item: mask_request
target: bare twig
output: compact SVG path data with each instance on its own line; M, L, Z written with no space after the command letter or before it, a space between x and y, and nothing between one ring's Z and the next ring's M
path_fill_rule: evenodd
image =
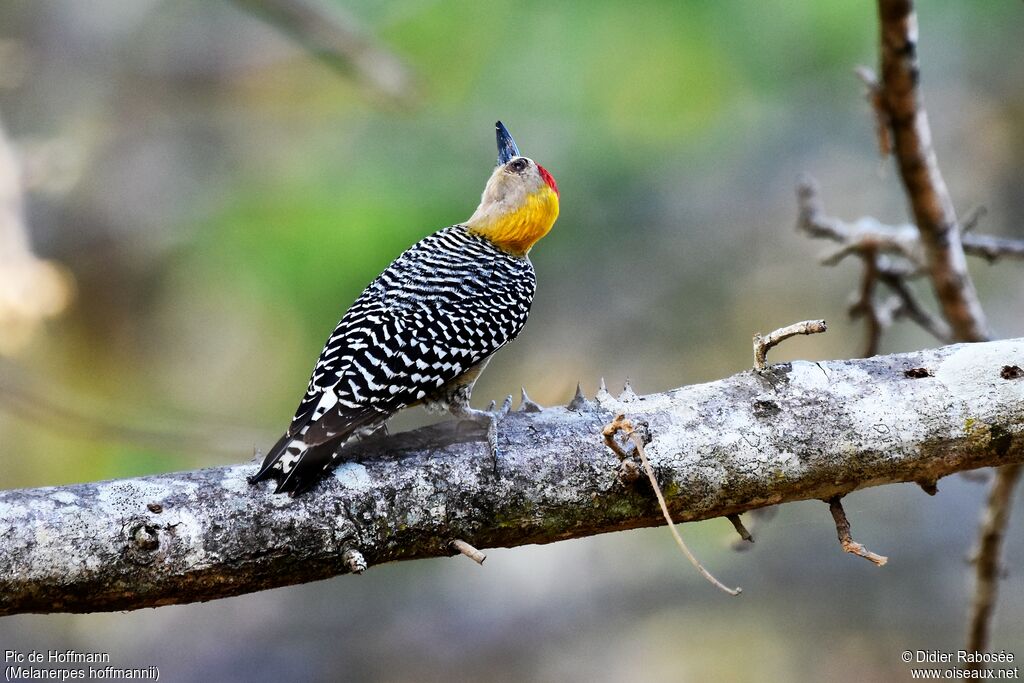
M737 514L731 514L726 516L732 524L742 540L750 543L754 543L754 538L744 525L739 515Z
M1014 490L1024 468L1018 464L998 468L990 490L979 534L979 545L975 559L975 592L970 621L967 647L969 651L984 652L988 650L992 615L996 604L1001 562L1002 547L1011 510ZM984 668L984 662L968 664L968 668Z
M827 326L825 320L806 320L775 330L767 335L755 334L753 341L753 346L755 363L754 368L759 371L767 369L767 353L772 348L788 338L798 335L807 335L827 332Z
M970 233L962 236L963 247L966 253L983 258L991 264L1001 258L1024 259L1024 240L1020 240Z
M471 559L478 564L482 565L486 559L487 555L482 552L468 543L460 539L454 539L449 543L452 547L462 554Z
M915 322L937 339L945 343L952 341L952 332L945 322L925 309L908 285L907 280L924 274L924 256L920 248L918 231L913 225L887 226L871 218L862 218L854 223L846 223L825 213L816 182L808 176L802 176L797 187L799 213L798 228L814 237L826 239L841 244L840 248L822 260L825 265L834 265L847 256L855 255L862 259L865 268L858 300L855 305L858 312L865 310L874 314L868 318L868 351L872 351L881 327L891 318L905 317ZM890 307L874 302L875 291L873 285L876 281L884 283L898 300L898 306Z
M863 317L866 323L865 327L866 335L863 357L870 357L878 354L882 333L891 321L891 312L876 301L875 291L879 278L878 257L876 249L870 247L863 249L862 258L864 265L864 269L858 298L848 310L852 318Z
M865 249L873 249L879 254L885 254L900 259L902 269L915 276L924 266L924 258L917 229L912 225L889 226L871 217L863 217L852 223L848 223L825 213L817 182L809 175L801 175L797 183L797 197L799 213L797 227L815 238L827 239L840 245L840 249L821 259L824 265L835 265L847 256L856 254Z
M414 79L408 66L392 52L355 27L353 20L345 14L337 4L329 4L319 0L235 0L236 4L292 37L311 53L332 67L346 74L352 73L394 102L407 102L414 98Z
M880 280L886 284L899 300L900 305L893 313L894 317L906 317L913 321L941 342L947 343L951 342L951 331L945 321L926 310L920 303L906 282L902 274L881 267L878 273Z
M742 552L750 549L753 542L753 533L763 529L777 514L778 510L778 506L768 506L754 509L746 512L746 522L743 524L751 538L749 542L742 538L735 538L729 546L735 551Z
M961 240L965 240L967 234L974 230L987 213L989 209L982 205L977 205L967 210L961 220Z
M879 83L881 99L892 132L894 154L926 255L930 279L945 317L958 341L978 341L989 338L985 317L968 270L960 237L960 227L953 204L941 174L932 144L930 129L919 86L920 66L917 55L918 28L912 0L878 0L880 23L881 75Z
M798 178L796 191L799 210L797 228L806 232L812 237L828 239L841 244L846 244L849 240L851 230L850 226L836 218L828 216L825 212L820 195L818 183L809 175L803 174Z
M632 429L631 425L624 415L620 414L610 423L603 427L602 434L605 445L611 449L622 462L631 457L619 444L615 437L617 433L628 425L629 429Z
M873 70L865 66L858 66L854 71L857 76L865 85L865 96L875 115L876 133L880 156L884 158L889 156L892 152L893 147L888 116L883 100L877 77Z
M866 559L878 566L887 564L888 558L869 551L861 544L854 541L851 534L851 527L842 505L840 496L835 496L828 501L829 507L835 523L840 544L845 552L857 555Z
M720 582L705 568L690 550L683 540L675 526L653 469L645 453L643 440L634 428L631 422L625 418L624 414L619 414L612 422L606 425L602 433L606 444L610 441L615 443L615 433L622 431L633 442L655 494L667 525L677 545L690 562L704 578L721 590L729 595L736 596L742 593L742 588L731 589ZM617 445L612 449L619 453L623 452Z
M798 179L797 194L799 213L798 228L815 238L825 239L841 244L840 248L822 259L823 265L835 265L844 258L866 248L876 249L880 254L888 254L905 259L912 265L910 272L903 272L905 277L918 276L925 270L925 255L921 246L919 230L912 224L888 225L870 217L863 217L852 223L848 223L825 213L817 183L809 176L803 175ZM994 262L1001 258L1024 259L1024 240L971 233L965 231L973 227L985 212L982 207L969 212L964 221L965 233L960 236L965 253ZM908 266L903 265L901 270L906 271Z

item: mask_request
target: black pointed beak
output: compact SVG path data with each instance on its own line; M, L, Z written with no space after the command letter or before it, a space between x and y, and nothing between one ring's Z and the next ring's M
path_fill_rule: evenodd
M521 155L517 146L511 135L501 121L496 121L496 135L498 152L497 163L499 165L505 164L513 158Z

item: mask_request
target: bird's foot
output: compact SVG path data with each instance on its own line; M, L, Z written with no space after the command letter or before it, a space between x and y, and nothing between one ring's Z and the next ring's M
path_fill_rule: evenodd
M369 428L364 438L369 439L385 438L389 436L390 432L387 423L385 422L377 426Z
M492 400L487 410L473 409L467 405L458 407L453 411L460 420L472 421L486 426L487 443L492 460L495 473L497 473L497 458L498 454L497 441L498 422L510 412L512 404L512 396L508 394L500 409L496 409L496 402Z

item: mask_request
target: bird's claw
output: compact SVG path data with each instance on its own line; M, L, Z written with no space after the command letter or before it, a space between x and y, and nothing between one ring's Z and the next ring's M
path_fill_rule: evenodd
M467 407L462 407L457 414L463 419L486 424L486 434L488 447L493 463L495 473L497 473L498 444L497 446L498 423L511 411L513 399L512 395L508 395L504 401L500 409L496 409L496 402L492 400L486 410L478 410Z
M513 399L512 395L508 395L499 410L495 410L495 401L491 401L488 412L489 414L489 420L487 432L487 441L492 460L494 473L497 474L498 468L498 451L497 438L498 422L510 412Z

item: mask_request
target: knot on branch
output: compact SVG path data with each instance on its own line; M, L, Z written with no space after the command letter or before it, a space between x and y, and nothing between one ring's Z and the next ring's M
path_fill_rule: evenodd
M365 558L359 550L351 547L346 547L342 553L342 562L344 566L350 573L357 574L361 574L367 570L368 564Z
M640 439L644 447L652 441L649 425L645 422L640 422L635 425L621 413L610 423L606 425L602 433L605 443L619 458L620 464L617 474L617 479L623 486L630 487L640 480L642 465L637 446L632 442L631 438L635 433ZM626 443L619 443L616 436L621 431L627 438Z
M135 547L141 550L151 551L159 548L159 538L156 527L146 524L136 528L132 536Z
M127 532L127 543L124 549L124 557L134 565L144 566L152 564L156 559L156 552L160 547L159 527L146 523L140 523L130 528Z

